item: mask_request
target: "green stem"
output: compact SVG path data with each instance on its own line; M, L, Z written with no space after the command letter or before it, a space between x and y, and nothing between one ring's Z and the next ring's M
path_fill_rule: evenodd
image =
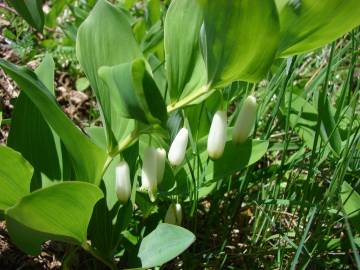
M103 263L107 266L112 270L116 270L117 268L113 261L109 260L105 258L96 250L90 245L86 242L82 244L83 249L88 252L97 259Z
M114 157L124 150L132 144L138 139L139 135L139 131L136 127L136 129L132 131L129 135L110 152L109 151L108 156L103 167L102 173L102 177L104 175L108 167L112 161Z
M128 147L138 139L139 134L139 130L137 129L135 129L120 143L109 153L109 157L112 159L113 158Z
M205 85L188 95L184 98L174 103L167 106L167 111L170 112L185 106L201 96L208 92L209 86L210 85Z

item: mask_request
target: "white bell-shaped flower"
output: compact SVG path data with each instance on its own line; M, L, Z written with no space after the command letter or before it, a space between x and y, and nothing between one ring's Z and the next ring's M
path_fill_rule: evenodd
M250 135L251 132L255 123L256 117L257 106L256 99L255 97L250 95L246 98L238 116L233 130L233 136L232 138L234 143L241 143L245 142Z
M118 199L121 203L125 204L129 199L131 195L131 189L130 172L129 167L126 161L121 161L117 166L115 170L116 179L115 183L116 187L115 188Z
M168 157L169 161L172 166L179 166L183 161L185 157L186 150L188 142L188 131L186 128L182 128L178 133L172 143L169 150Z
M225 111L218 111L214 114L213 118L208 136L207 147L208 154L211 159L216 159L220 158L223 154L226 142L226 134L227 120L227 116Z
M150 198L151 201L155 201L156 197L157 187L157 151L154 147L149 147L145 149L143 157L142 172L141 177L142 185L142 189L144 189L148 191Z
M166 223L180 226L182 222L182 209L180 204L178 203L172 203L169 207L166 213L164 221Z
M162 181L164 176L165 166L166 153L165 149L161 148L157 148L156 150L157 156L157 184L160 184Z

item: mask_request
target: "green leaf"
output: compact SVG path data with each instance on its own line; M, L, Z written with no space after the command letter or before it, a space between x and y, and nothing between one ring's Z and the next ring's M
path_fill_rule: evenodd
M161 5L160 0L149 0L147 3L148 16L149 22L152 26L153 25L161 18Z
M331 148L335 154L335 155L339 157L342 149L342 142L339 130L335 123L334 114L331 109L332 109L329 99L326 95L325 98L325 103L323 107L323 109L320 113L322 122L322 126L321 127L322 133L321 133L324 141L329 141Z
M187 230L181 227L173 225L163 223L159 224L157 228L143 239L140 245L138 256L141 261L141 268L149 268L162 265L163 264L178 256L190 246L195 240L194 234Z
M137 44L126 16L121 10L116 8L104 0L99 0L91 12L87 19L83 22L78 31L76 47L76 53L82 67L99 102L104 120L104 126L106 127L108 144L108 149L111 150L116 146L120 138L124 136L122 128L125 121L131 126L132 120L124 119L121 115L121 107L115 102L113 102L114 96L118 95L117 89L108 89L102 80L98 77L98 69L102 66L113 66L133 61L135 59L143 57L141 50Z
M356 228L359 232L360 228L360 196L358 192L354 189L352 187L348 182L344 181L341 187L341 192L340 196L343 206L345 213L348 217L351 222Z
M279 13L281 29L280 34L280 40L278 52L278 57L285 57L291 55L303 53L320 47L338 38L355 27L360 24L360 1L356 0L325 0L321 1L307 0L276 0L277 7Z
M32 165L35 169L32 181L32 189L40 187L52 183L47 179L54 180L58 180L63 179L62 168L62 162L61 143L59 137L53 132L44 119L41 113L25 92L21 92L16 102L14 110L12 114L11 125L7 143L10 147L21 153ZM46 55L41 63L35 72L51 94L54 95L54 72L55 64L51 56Z
M232 141L228 141L225 146L224 155L219 159L215 161L210 161L210 171L213 167L213 179L216 179L228 176L254 163L264 156L268 148L269 142L261 140L250 140L240 145L234 145Z
M109 89L112 89L113 96L112 102L116 104L121 110L121 115L126 118L132 118L147 123L155 123L160 124L166 121L167 114L165 104L155 82L145 69L145 62L141 59L137 59L130 63L121 64L117 66L109 67L100 67L99 72L100 78L106 83Z
M199 198L207 196L216 186L217 180L230 176L253 164L262 158L266 154L269 145L269 141L263 140L252 140L248 139L245 143L238 145L234 145L231 138L232 136L232 128L228 128L227 133L227 142L225 146L224 153L220 159L213 161L208 158L207 147L207 137L202 138L198 143L196 147L199 154L194 155L192 149L187 150L187 156L192 167L194 176L199 176ZM175 176L177 184L176 190L172 191L171 194L184 196L184 199L189 200L190 187L186 181L189 181L190 173L189 167L185 165L184 169L180 169Z
M232 141L232 132L233 128L227 128L227 141L225 147L223 156L215 161L209 160L208 165L207 162L208 158L207 147L207 136L199 140L197 147L201 162L201 167L206 167L205 179L208 181L225 177L231 175L252 164L253 164L265 155L269 145L269 141L265 140L253 140L249 139L244 143L236 146ZM192 149L188 149L187 155L193 158ZM202 172L197 173L198 167L197 165L194 171L194 175L202 175Z
M44 24L44 14L42 10L43 0L26 0L28 1L20 0L8 0L7 2L16 9L16 10L31 26L35 27L38 31L42 32Z
M7 228L12 240L19 248L28 253L34 255L40 252L40 246L44 240L56 240L63 241L80 245L87 242L87 229L94 206L98 200L102 198L103 194L99 188L92 184L81 182L64 182L32 193L22 198L17 204L6 211Z
M0 145L0 158L1 162L0 171L0 212L1 212L17 203L20 198L30 193L30 183L33 172L32 166L17 152L10 148Z
M90 85L89 80L88 82L87 78L83 77L76 80L76 90L79 91L83 91L87 89Z
M120 161L120 155L114 157L105 172L103 176L103 182L104 186L103 187L106 192L106 200L107 206L109 210L113 210L117 203L118 203L118 199L116 194L115 185L115 169ZM130 172L130 176L132 180L132 186L136 189L135 179L136 167L136 163L138 156L139 151L139 147L138 143L134 143L134 144L126 149L121 153L122 157L126 160L129 166ZM101 147L105 147L106 143L106 137L105 139L104 129L99 127L92 127L86 130L93 141Z
M317 121L317 111L315 107L306 100L298 95L292 94L291 108L290 117L289 121L291 126L299 135L303 139L305 143L309 148L313 147L315 132L316 125ZM289 104L290 95L286 95L285 104ZM287 109L283 110L283 114L286 114Z
M39 110L44 118L62 140L68 152L72 159L75 173L77 180L87 181L99 184L106 157L106 152L96 145L84 134L79 130L63 112L57 103L55 98L51 94L44 84L39 80L36 74L29 69L19 67L0 58L0 67L2 67L7 74L15 80L21 90L25 92L26 94L36 106Z
M199 37L200 39L200 30L203 19L202 9L198 1L188 0L174 0L171 3L166 15L164 29L164 39L166 66L169 88L170 97L172 102L182 98L206 84L206 68L200 50ZM178 34L187 28L186 35Z
M207 68L208 82L212 87L217 88L223 87L234 81L240 80L244 81L255 82L263 79L271 65L277 49L280 29L276 7L273 1L263 0L240 0L234 1L230 0L222 1L204 0L204 24L201 33L202 50Z

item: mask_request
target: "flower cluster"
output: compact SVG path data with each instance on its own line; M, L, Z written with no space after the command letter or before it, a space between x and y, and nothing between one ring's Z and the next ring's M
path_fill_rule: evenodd
M147 147L144 152L142 160L143 161L141 175L141 180L142 184L140 189L148 192L151 202L156 200L157 187L161 182L164 176L166 153L165 149L161 148ZM207 149L209 157L214 160L219 158L223 155L227 139L227 115L225 111L219 110L214 114L209 133L207 143ZM237 118L232 133L232 139L234 143L239 144L245 142L251 133L256 119L257 102L255 96L247 96ZM184 160L188 143L188 129L182 128L178 132L169 149L168 158L170 165L174 166L178 166L182 164ZM129 200L131 193L131 187L129 167L126 161L121 161L116 168L116 193L118 198L121 203L125 203ZM180 225L182 217L181 204L171 204L166 214L165 222Z
M257 107L256 98L253 96L248 96L245 100L243 105L236 120L235 125L232 132L232 139L235 144L240 144L245 142L250 135L254 125L256 118L256 113ZM207 149L209 157L214 160L219 158L223 155L226 143L227 137L226 129L227 127L227 116L225 111L219 110L214 114L209 133L208 138L207 145Z

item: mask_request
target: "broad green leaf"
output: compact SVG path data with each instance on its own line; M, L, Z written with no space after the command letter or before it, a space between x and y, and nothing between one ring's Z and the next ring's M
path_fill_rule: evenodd
M77 180L87 181L95 183L99 183L106 157L106 153L96 145L84 134L79 130L63 112L57 103L55 98L51 94L44 84L39 80L36 74L29 69L19 67L0 58L0 67L2 67L7 74L15 80L21 90L24 91L39 110L44 118L47 122L59 136L64 144L72 160L75 173Z
M167 86L167 82L166 73L164 65L154 54L150 54L148 60L150 65L152 69L154 81L155 81L158 88L166 104L168 102L169 98L169 96L166 91Z
M44 24L44 14L42 10L43 0L8 0L7 2L16 9L16 10L31 26L35 27L38 31L42 32Z
M87 229L94 206L98 200L102 198L103 194L99 188L93 184L81 182L66 182L36 191L22 198L17 204L6 211L7 228L12 240L19 248L28 253L34 255L40 252L40 246L43 241L53 239L81 245L87 241Z
M19 152L31 163L34 168L34 173L32 181L32 189L44 186L48 180L63 179L62 169L61 146L59 137L53 132L44 119L41 113L25 92L21 92L16 102L11 121L11 127L8 138L7 145ZM39 78L44 84L49 92L54 96L54 72L55 64L50 56L46 55L40 65L35 72Z
M321 112L319 112L321 117L322 123L321 129L322 131L322 136L324 141L329 141L329 144L335 155L339 156L341 152L342 148L342 142L340 134L338 127L336 127L336 125L334 117L330 103L329 99L326 95L325 99L325 103Z
M149 268L162 265L163 264L178 256L190 246L195 240L194 234L187 230L181 227L173 225L163 223L159 224L157 228L143 239L140 245L138 256L141 261L141 268Z
M109 89L112 89L112 103L115 103L119 108L121 115L126 118L132 118L148 124L151 123L155 123L160 124L166 121L167 114L165 104L155 82L146 70L144 61L142 59L138 59L131 62L111 67L100 67L99 72L100 78L104 81Z
M10 148L0 145L0 159L1 163L0 170L0 212L1 212L17 203L20 198L30 193L30 183L33 172L32 166L17 152Z
M164 55L163 48L163 43L164 31L161 20L159 21L151 27L145 34L140 46L144 54L144 55L148 55L153 52L159 56L161 56L161 59L163 59L163 53Z
M208 78L208 82L212 87L217 88L223 87L234 81L240 80L244 81L255 82L263 79L271 65L277 49L280 31L277 10L274 2L267 0L226 0L220 1L204 0L204 22L201 34L202 52L206 63Z
M280 21L280 40L278 52L278 57L285 57L291 55L303 53L320 47L336 39L360 24L360 1L356 0L324 0L320 1L308 0L276 0Z
M76 90L79 91L83 91L87 89L90 85L88 80L86 79L88 78L83 77L76 80Z
M193 0L175 0L171 2L165 19L164 32L164 39L166 66L168 80L168 84L171 101L174 102L188 95L189 93L198 89L206 83L206 71L204 62L201 55L199 42L200 34L200 30L203 19L202 9L198 2ZM186 35L179 34L186 29Z
M161 17L161 5L160 0L149 0L147 3L147 7L149 23L152 25L154 25Z
M114 96L118 95L117 89L108 89L102 80L98 77L98 69L102 66L113 66L133 61L135 59L143 57L141 50L137 44L126 16L121 10L116 8L105 0L99 0L85 21L83 22L78 31L76 47L76 53L82 67L99 102L107 133L108 146L109 150L116 146L120 138L124 136L122 128L124 126L123 122L127 122L131 126L132 120L124 119L121 115L121 107L115 102L113 102Z
M232 128L228 128L227 135L228 140L225 146L223 157L215 161L209 160L206 148L207 141L207 137L201 139L197 145L197 149L200 159L200 164L195 163L193 170L194 175L199 176L199 196L203 197L208 195L216 186L216 180L230 176L253 164L262 158L266 153L269 145L269 141L261 140L252 140L248 139L245 143L238 145L234 145L231 139ZM181 183L176 183L182 187L182 188L177 187L177 191L180 191L182 195L188 198L189 192L188 187L185 182ZM187 150L187 156L190 157L189 164L194 164L193 158L197 157L192 155L192 149ZM177 181L183 181L185 176L176 177ZM190 173L188 166L185 166L188 177Z
M312 148L315 134L315 130L317 121L317 111L315 107L306 100L298 95L292 94L291 108L289 121L291 126L299 135L304 141L306 145L310 148ZM289 104L290 95L286 95L285 104ZM285 107L282 110L284 114L288 111Z
M213 162L210 162L209 170L213 169L213 179L216 179L228 176L254 163L264 156L268 148L269 142L260 140L249 140L242 144L235 146L232 141L228 141L225 146L224 155L219 159Z
M120 155L114 157L105 172L103 176L103 182L104 186L102 186L106 192L106 200L107 206L109 210L113 210L114 206L118 203L118 200L115 189L115 169L120 161ZM138 143L133 144L133 145L126 149L121 153L122 157L126 160L129 166L131 179L134 179L132 185L134 188L136 167L136 162L138 157L139 149ZM99 127L92 127L86 130L93 141L98 145L104 149L106 145L106 139L104 129Z
M341 188L341 192L340 196L343 206L345 213L349 218L352 223L357 229L358 230L360 230L360 196L358 192L354 189L352 187L348 182L344 181Z
M214 94L209 97L203 102L199 104L192 106L186 107L184 110L185 115L190 127L192 135L194 139L201 138L208 135L212 119L212 115L218 110L219 106L219 100L221 100L221 94L218 90Z
M265 140L253 140L249 139L244 143L239 145L235 145L232 141L232 128L227 128L227 141L225 146L224 153L222 157L214 161L210 160L207 164L208 157L207 150L207 136L202 138L197 145L197 150L199 154L201 161L201 167L206 167L205 180L210 180L222 178L233 174L250 165L254 163L264 156L267 150L269 145L269 141ZM203 172L197 173L198 168L194 168L194 175L201 175ZM188 156L194 157L192 154L192 148L187 151Z

